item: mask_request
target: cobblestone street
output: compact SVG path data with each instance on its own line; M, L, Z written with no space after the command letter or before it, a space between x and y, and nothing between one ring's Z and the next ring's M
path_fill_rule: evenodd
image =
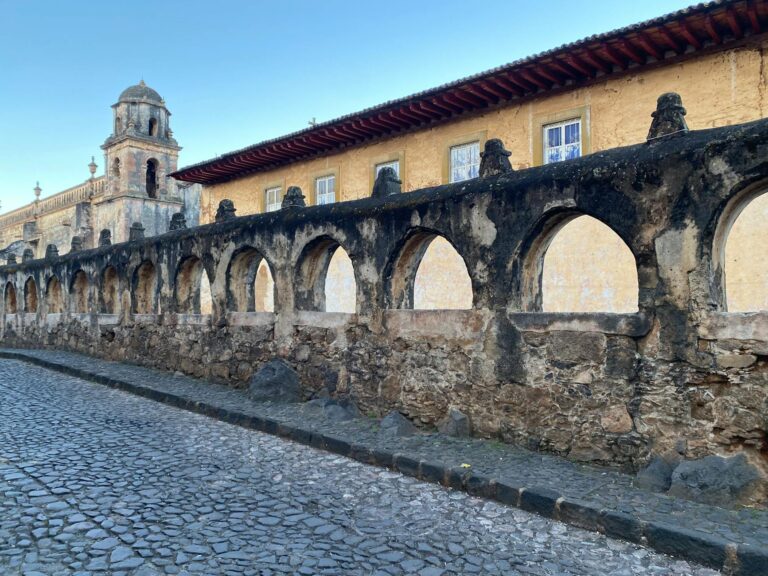
M399 574L430 576L442 574L635 574L714 575L719 573L543 518L257 432L230 425L16 361L0 362L0 573L29 575L88 574L136 575L173 574Z

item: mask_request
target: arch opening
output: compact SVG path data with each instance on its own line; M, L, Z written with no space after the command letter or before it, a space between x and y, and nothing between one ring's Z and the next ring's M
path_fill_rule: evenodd
M210 314L212 305L210 282L202 261L198 257L190 256L182 261L177 272L175 286L177 312L187 314Z
M554 218L534 245L532 264L527 271L529 287L533 287L534 293L528 302L535 305L534 311L561 313L634 313L638 311L639 285L636 260L626 243L607 225L592 217L579 214L567 214Z
M103 271L101 277L100 306L100 312L104 314L119 314L119 282L117 270L114 266L107 266Z
M113 161L112 166L112 173L114 177L119 178L120 176L120 159L116 157Z
M722 223L724 227L721 234L722 248L716 254L720 260L720 269L723 275L723 298L725 310L732 312L750 312L768 310L768 260L760 255L768 253L768 194L762 190L758 193L737 199L733 207L724 214Z
M24 291L24 311L27 313L36 313L38 301L37 286L35 280L30 276L25 282Z
M418 229L408 233L386 275L389 284L386 292L387 306L391 308L428 310L471 309L473 305L473 287L465 261L451 243L444 236L428 230Z
M268 262L259 251L251 247L244 247L234 254L228 268L227 275L227 299L228 309L240 312L274 312L274 304L276 300L276 289L271 268Z
M86 273L82 270L78 270L73 276L70 288L70 312L83 314L88 312L88 279Z
M141 263L136 269L133 276L133 285L132 304L133 312L137 314L153 314L156 310L157 275L155 266L152 262L147 260Z
M157 198L158 182L158 162L154 159L148 159L146 166L146 192L149 198Z
M158 125L157 120L158 119L152 118L149 119L148 128L148 132L150 136L157 136L158 129Z
M17 303L16 292L15 287L12 282L8 282L5 287L4 294L4 308L6 314L17 314Z
M330 312L355 313L357 308L357 285L353 263L347 251L335 240L327 235L311 241L302 251L296 270L295 301L297 309Z
M51 276L47 282L46 293L46 303L47 313L52 314L59 314L63 312L63 297L61 284L57 276Z

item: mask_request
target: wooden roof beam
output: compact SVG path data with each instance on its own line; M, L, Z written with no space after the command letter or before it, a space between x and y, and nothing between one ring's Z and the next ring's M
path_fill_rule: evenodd
M604 74L608 74L612 72L611 67L604 62L595 54L586 48L579 56L585 60L588 64L599 70Z
M623 71L627 68L627 64L626 60L619 55L611 46L607 44L603 44L601 47L607 59L609 60L621 70Z
M454 112L462 112L464 108L462 105L456 103L449 100L445 98L445 95L437 95L433 100L433 102L437 103L443 106L448 108L452 108Z
M422 100L416 104L421 107L427 111L432 113L445 115L452 116L455 112L454 110L447 106L441 104L435 99L430 100L432 101Z
M727 6L725 12L727 21L736 39L741 39L744 34L743 30L733 9L731 6Z
M494 83L490 80L484 80L478 81L483 89L497 97L500 100L507 100L511 97L510 93L502 88L498 85Z
M408 119L408 118L401 114L399 110L393 110L384 113L387 117L399 125L399 129L403 129L412 127L412 121Z
M457 101L460 106L463 103L469 105L473 107L482 107L487 105L487 102L483 101L475 96L458 90L455 90L446 95L446 98L450 97Z
M578 76L571 70L563 64L555 60L548 63L551 67L556 69L569 78L573 80L578 79Z
M715 27L714 21L712 19L710 15L706 15L704 19L705 29L709 35L712 41L716 44L722 44L722 39Z
M667 43L672 51L679 55L685 52L685 46L681 47L677 42L672 36L670 32L666 27L662 25L658 29L659 33L664 39Z
M754 0L748 0L747 5L747 13L753 33L758 35L762 30L756 10Z
M685 20L681 20L677 22L680 29L680 32L688 43L693 46L696 50L700 50L702 47L702 43L695 35L690 28L688 24Z
M521 88L523 94L533 93L537 91L537 87L533 84L523 78L519 73L507 73L506 76L507 80Z
M520 88L514 85L506 79L498 75L493 77L493 81L495 84L500 86L511 94L519 98L523 93Z
M469 84L464 87L464 90L477 97L481 99L488 104L494 104L499 102L500 98L483 89L481 86L477 85Z
M658 61L663 60L663 52L659 50L659 48L646 34L642 33L638 33L636 37L638 43Z
M645 59L640 55L636 51L627 41L623 40L619 40L617 43L618 48L626 55L632 60L636 63L641 65L645 63Z
M421 118L427 122L431 122L435 120L434 114L427 111L424 111L421 107L417 106L417 101L408 105L409 111Z
M550 86L548 85L540 79L531 74L529 70L525 69L520 69L518 72L519 75L528 82L533 85L537 88L543 90L547 90Z
M594 77L594 71L588 68L573 55L569 54L565 54L563 58L567 63L570 66L582 74L589 77Z
M530 69L530 72L545 79L549 81L554 85L563 85L563 81L561 77L558 76L554 73L547 69L545 65L541 64L534 69Z

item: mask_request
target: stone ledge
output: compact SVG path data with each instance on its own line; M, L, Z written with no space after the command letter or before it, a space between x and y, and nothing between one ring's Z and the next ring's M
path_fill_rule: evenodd
M425 461L416 454L400 453L352 442L336 433L324 433L309 426L303 427L275 418L247 413L144 385L136 384L110 374L103 370L81 368L43 357L46 351L5 350L0 350L0 358L19 360L127 392L243 427L287 438L301 443L356 459L361 462L394 469L404 474L513 506L579 527L598 531L610 536L646 545L660 552L684 558L738 576L759 576L768 574L768 547L755 542L730 542L720 537L694 530L681 523L646 522L631 511L607 509L592 501L576 499L551 488L510 486L507 482L472 472L470 468L457 467L442 463ZM106 368L107 362L89 359L90 363ZM676 516L670 516L671 520L687 520L678 511ZM118 365L128 370L133 367Z

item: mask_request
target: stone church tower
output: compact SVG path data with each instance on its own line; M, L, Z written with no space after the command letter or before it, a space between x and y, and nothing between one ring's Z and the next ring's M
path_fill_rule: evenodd
M172 214L183 210L184 201L174 179L166 176L177 169L178 154L181 149L172 134L169 123L170 114L162 97L142 81L138 84L125 89L120 95L117 103L113 105L113 133L104 141L106 182L105 194L96 211L96 230L110 229L113 243L128 240L130 226L138 221L144 226L146 237L166 232Z
M97 176L97 165L93 158L88 167L91 176L86 181L49 196L41 197L41 186L34 186L35 201L0 216L0 262L13 255L20 261L26 253L38 258L46 254L49 246L55 246L59 254L67 254L70 250L96 248L101 237L109 237L112 243L128 241L133 224L142 224L146 238L168 232L171 216L181 212L188 227L199 224L201 186L177 181L167 175L176 170L180 147L173 137L169 124L170 114L162 97L143 82L123 90L113 107L112 133L102 146L105 156L105 175Z

